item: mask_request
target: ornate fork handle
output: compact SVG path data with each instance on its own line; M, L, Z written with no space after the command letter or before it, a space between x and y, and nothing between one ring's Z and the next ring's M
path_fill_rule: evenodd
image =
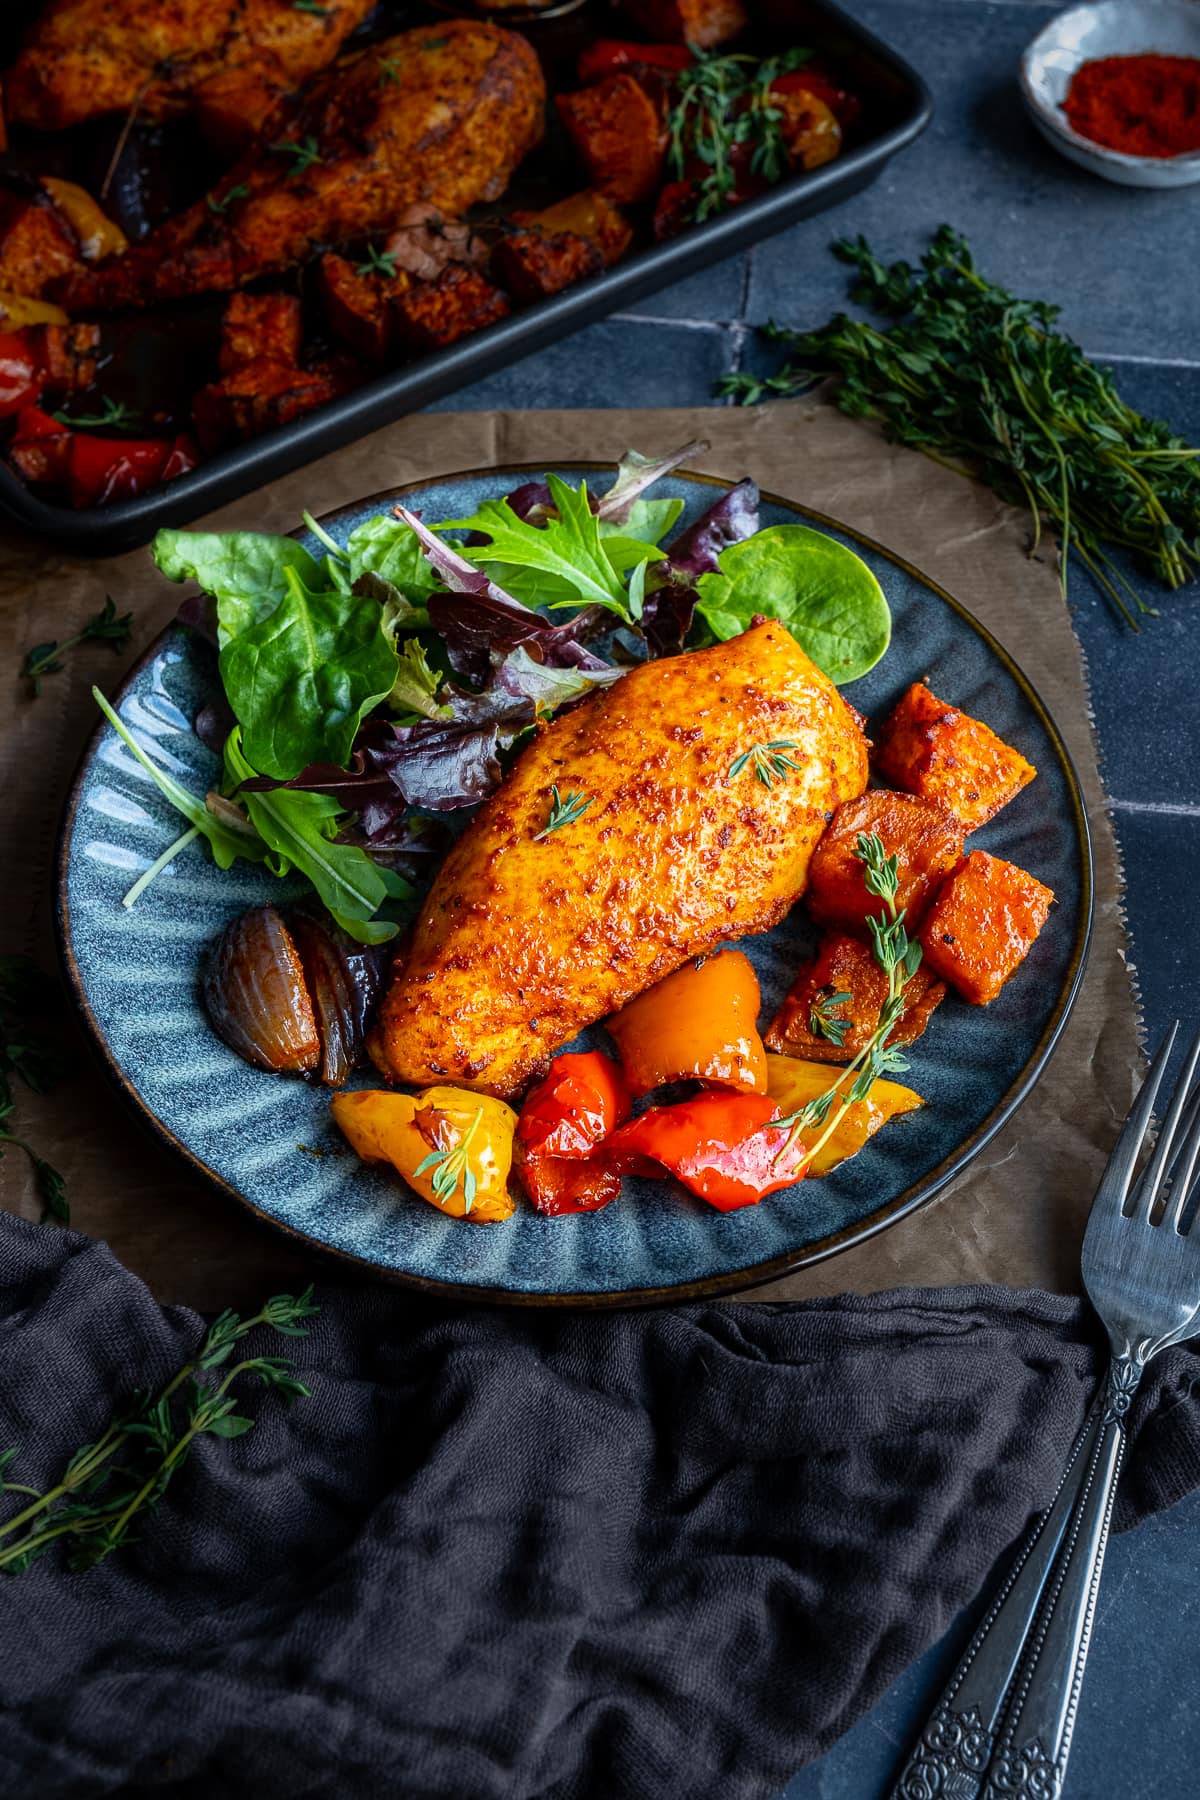
M1116 1357L1110 1367L1099 1430L1053 1576L1021 1662L983 1787L982 1800L1059 1800L1072 1740L1119 1474L1125 1451L1125 1417L1141 1379L1145 1363L1139 1353Z
M1030 1527L1003 1585L960 1660L892 1792L891 1800L977 1800L992 1756L997 1731L1022 1652L1081 1489L1088 1478L1104 1410L1098 1398L1074 1443L1052 1503Z

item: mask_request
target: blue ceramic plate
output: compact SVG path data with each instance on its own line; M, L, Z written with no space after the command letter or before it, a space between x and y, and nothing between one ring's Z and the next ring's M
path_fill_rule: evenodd
M325 1089L250 1069L212 1034L199 1002L197 976L202 950L233 914L266 898L287 897L287 886L245 865L220 873L201 846L189 846L128 912L120 897L179 830L179 820L109 726L102 722L84 754L65 817L58 870L61 940L69 980L106 1067L146 1122L204 1176L280 1229L375 1273L453 1296L532 1302L624 1303L715 1294L776 1276L878 1232L930 1198L972 1159L1029 1091L1062 1027L1079 983L1090 929L1092 886L1090 847L1077 781L1064 745L1034 690L1007 654L956 601L885 551L820 515L768 496L762 523L809 521L854 546L875 570L893 607L894 643L881 665L846 691L859 710L878 722L912 680L928 676L936 692L985 720L1037 765L1039 778L971 842L1019 863L1052 887L1059 902L1022 970L987 1010L947 998L914 1051L910 1080L926 1099L925 1108L885 1128L858 1157L832 1174L731 1214L720 1214L668 1182L627 1180L621 1200L600 1212L547 1220L525 1206L501 1227L472 1227L440 1215L393 1177L353 1159L330 1124ZM213 784L216 762L195 737L191 721L218 684L211 651L174 627L155 643L123 685L118 710L147 753L200 794ZM815 937L801 909L772 932L743 944L760 974L765 1021L773 1013ZM502 495L529 469L453 476L400 492L430 518L466 516L486 497ZM690 520L713 502L713 481L678 475L655 490L681 496ZM336 539L398 497L367 498L323 521Z

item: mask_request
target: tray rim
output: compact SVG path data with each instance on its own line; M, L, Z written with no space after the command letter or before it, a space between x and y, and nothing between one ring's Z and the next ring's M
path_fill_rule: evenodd
M609 270L403 367L381 373L358 389L277 430L219 452L176 481L110 507L77 510L36 497L0 457L0 516L77 553L100 556L141 547L159 526L185 524L449 394L649 294L771 234L871 182L890 159L925 131L934 114L933 98L927 83L907 59L833 0L809 0L911 90L909 113L877 138L812 171L801 171L764 193L663 243L646 247Z
M432 1298L459 1304L572 1308L591 1311L630 1310L731 1296L816 1265L875 1236L927 1205L969 1166L1033 1091L1071 1013L1088 963L1094 925L1094 855L1085 799L1074 761L1050 711L1019 664L972 611L920 569L873 538L824 513L763 488L762 500L797 512L816 525L838 531L862 547L877 552L929 589L978 635L1016 683L1047 734L1064 774L1080 851L1081 910L1067 973L1052 1013L1028 1061L979 1127L924 1178L863 1218L804 1247L747 1267L672 1285L596 1293L535 1293L439 1280L382 1265L314 1239L263 1210L208 1165L157 1118L120 1067L87 1000L72 943L67 887L68 851L85 775L108 723L101 717L86 741L72 776L55 849L53 913L58 952L72 1002L103 1074L154 1138L184 1161L189 1172L248 1212L255 1220L339 1269ZM321 524L443 483L487 477L543 473L552 459L436 473L350 502L317 517ZM123 676L111 700L118 711L131 685L178 625L171 621ZM734 484L725 478L682 469L674 472L681 479L727 490ZM583 472L610 472L612 464L572 457L560 466Z

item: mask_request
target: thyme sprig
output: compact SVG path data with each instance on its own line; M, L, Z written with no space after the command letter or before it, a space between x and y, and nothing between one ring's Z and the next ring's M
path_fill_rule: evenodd
M16 1134L10 1125L16 1105L12 1078L19 1077L32 1092L45 1093L68 1072L71 1062L55 1037L46 1032L45 1021L53 1009L53 991L45 976L28 957L12 955L0 956L0 1154L9 1146L22 1150L30 1159L43 1209L42 1219L69 1223L70 1213L63 1177L26 1139Z
M545 827L534 836L533 842L542 841L552 833L574 823L592 803L592 798L581 792L570 791L561 796L557 784L551 784L551 804Z
M250 193L249 185L243 182L236 184L219 197L211 194L207 196L206 203L209 211L216 215L222 215L233 202L248 197Z
M276 142L269 146L271 153L282 156L290 156L294 161L289 173L289 179L293 179L315 164L319 164L323 160L317 138L310 134L300 141L286 140Z
M840 1049L843 1045L852 1021L833 1010L853 999L850 991L840 991L829 995L823 995L814 1000L809 1013L809 1027L814 1036L821 1036Z
M1146 420L1122 400L1108 371L1095 365L1056 325L1060 309L1043 301L1019 299L977 272L965 237L942 225L916 271L905 262L883 265L862 237L837 243L833 252L855 269L852 296L892 320L885 328L840 314L819 330L796 332L769 325L763 335L788 351L786 362L768 378L739 373L722 378L717 390L744 403L803 392L830 374L839 377L834 400L848 415L879 419L890 439L912 446L955 472L981 478L1004 500L1029 510L1032 554L1039 549L1044 518L1060 533L1060 579L1066 596L1069 555L1073 551L1133 628L1138 628L1129 601L1142 613L1153 612L1113 561L1113 550L1128 552L1168 588L1179 588L1200 569L1200 452L1159 421Z
M864 883L869 893L883 901L885 912L867 918L875 960L888 977L888 989L875 1030L857 1056L847 1065L830 1087L793 1113L771 1123L770 1129L786 1130L787 1135L775 1159L781 1162L805 1128L826 1127L808 1153L810 1166L853 1103L867 1098L876 1079L908 1070L907 1059L887 1041L904 1010L904 990L921 964L921 946L908 938L904 923L904 909L898 908L898 858L888 855L878 834L859 833L853 854L864 864Z
M667 118L669 168L676 179L684 178L689 162L700 161L707 171L696 183L691 216L697 223L724 209L737 185L735 148L751 145L750 170L769 182L778 181L788 170L790 158L783 132L783 111L774 101L770 89L780 75L796 70L811 58L812 51L797 47L765 60L745 53L694 52L694 62L675 77L673 103Z
M366 249L363 261L356 265L355 271L359 276L382 275L390 279L395 278L397 272L394 252L381 251L373 244L369 244Z
M117 616L112 596L108 596L102 609L98 610L73 637L61 642L54 640L34 646L25 654L20 672L30 680L34 697L41 694L41 682L46 676L63 671L65 665L61 659L67 652L85 643L94 641L110 643L118 655L125 647L132 632L132 612Z
M736 779L750 765L758 781L769 789L773 787L775 780L784 778L788 772L798 769L800 765L785 752L797 747L795 739L781 739L755 745L735 758L730 764L726 776L727 783Z
M464 1214L470 1214L477 1190L477 1180L468 1160L470 1147L483 1118L483 1107L476 1110L459 1143L450 1148L433 1150L417 1166L413 1174L418 1177L432 1168L431 1187L440 1204L445 1206L453 1196L461 1179L463 1192Z
M99 412L72 414L64 410L55 411L51 416L58 422L72 429L105 429L128 430L141 425L141 415L126 403L115 400L110 396L105 396L101 399Z
M0 1491L28 1496L28 1503L0 1524L0 1570L20 1574L59 1540L65 1540L69 1566L77 1570L92 1567L128 1541L133 1523L160 1500L200 1435L232 1439L251 1429L255 1421L237 1410L240 1403L230 1390L235 1383L255 1379L290 1401L310 1393L282 1358L258 1355L240 1359L216 1382L205 1378L228 1363L237 1344L256 1327L265 1326L284 1336L306 1336L305 1321L318 1311L311 1286L298 1296L276 1295L248 1320L228 1310L215 1319L197 1353L156 1396L138 1395L113 1418L100 1438L75 1450L58 1481L45 1490L9 1480L5 1471L18 1451L14 1446L0 1455Z

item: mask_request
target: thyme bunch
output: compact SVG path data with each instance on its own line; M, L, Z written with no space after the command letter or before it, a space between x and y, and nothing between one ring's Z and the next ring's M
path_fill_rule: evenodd
M862 237L837 243L833 252L856 271L851 296L892 321L883 327L841 314L816 331L796 332L770 324L762 335L788 352L782 367L764 379L743 372L725 377L717 389L743 403L803 392L830 374L839 377L834 399L849 416L879 419L890 439L916 448L953 471L982 478L1003 500L1029 509L1034 555L1040 546L1043 518L1052 522L1060 536L1060 576L1064 595L1072 550L1135 630L1133 611L1153 612L1114 563L1112 551L1127 551L1169 589L1179 588L1200 569L1200 454L1162 422L1147 420L1122 401L1109 371L1096 366L1056 325L1060 309L1044 301L1019 299L977 272L966 239L944 224L916 270L904 261L885 266Z
M864 866L864 884L871 895L883 900L885 912L867 918L875 961L888 977L888 989L875 1029L861 1051L850 1061L830 1087L790 1115L772 1122L770 1129L785 1129L788 1134L775 1159L781 1162L805 1128L826 1127L809 1152L809 1164L816 1158L852 1104L868 1098L875 1080L908 1070L908 1062L899 1050L888 1045L888 1038L904 1011L906 987L923 960L920 944L909 940L904 923L905 910L898 907L898 858L888 855L878 834L858 834L854 853ZM840 1044L841 1038L825 1027L841 1021L825 1021L820 1027L830 1040ZM849 994L834 996L835 1001L846 1000Z
M58 1481L44 1490L8 1479L6 1469L18 1453L15 1446L0 1454L0 1493L26 1496L28 1502L0 1524L0 1572L22 1573L58 1540L64 1540L71 1569L91 1568L128 1541L134 1521L159 1502L200 1436L233 1439L252 1429L255 1419L237 1411L240 1403L231 1391L233 1385L255 1379L289 1401L310 1395L280 1356L246 1356L227 1368L236 1347L246 1335L262 1325L288 1337L307 1335L306 1320L318 1311L311 1286L298 1296L276 1295L250 1319L226 1310L212 1323L197 1353L156 1396L138 1395L114 1417L100 1438L75 1450ZM218 1369L226 1369L218 1379L208 1379Z

